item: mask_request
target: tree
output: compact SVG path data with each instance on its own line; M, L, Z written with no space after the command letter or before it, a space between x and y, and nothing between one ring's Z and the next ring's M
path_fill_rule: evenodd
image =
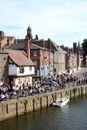
M84 39L82 44L83 52L83 59L84 65L86 65L86 61L87 51L87 39Z

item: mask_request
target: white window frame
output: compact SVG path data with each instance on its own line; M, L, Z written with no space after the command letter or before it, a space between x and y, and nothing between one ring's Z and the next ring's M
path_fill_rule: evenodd
M37 56L37 50L34 50L34 56Z

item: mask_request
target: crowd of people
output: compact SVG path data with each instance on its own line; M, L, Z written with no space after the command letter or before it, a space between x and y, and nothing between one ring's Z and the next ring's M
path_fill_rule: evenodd
M55 91L61 89L72 87L76 86L85 85L87 84L87 77L86 73L83 73L78 76L71 74L64 74L53 76L48 75L48 77L44 79L39 80L36 80L34 81L32 86L27 83L27 85L24 84L24 82L21 86L15 85L17 86L13 85L12 87L6 82L2 83L4 82L0 82L0 101L1 101L14 98L17 97L17 98L25 96L29 96L30 95L44 93L48 91ZM56 82L56 86L55 84L46 85L44 81L45 81L45 79L51 79Z

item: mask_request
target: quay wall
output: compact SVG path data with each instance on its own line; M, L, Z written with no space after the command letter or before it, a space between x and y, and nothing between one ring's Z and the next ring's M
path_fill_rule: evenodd
M70 99L75 98L79 96L81 96L87 94L87 85L83 85L85 86L75 87L73 87L65 89L49 92L48 92L41 94L37 94L36 96L36 94L32 96L29 96L16 99L9 99L5 101L1 102L0 103L0 121L1 121L15 117L18 118L19 115L22 115L29 112L33 112L40 109L40 110L44 108L45 107L51 106L50 105L53 101L54 100L55 100L62 97L69 97Z

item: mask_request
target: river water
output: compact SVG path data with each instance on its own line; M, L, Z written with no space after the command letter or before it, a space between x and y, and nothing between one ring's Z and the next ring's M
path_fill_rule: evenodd
M18 117L18 119L14 118L6 121L0 122L0 130L87 130L87 96L85 96L83 97L74 99L69 102L69 104L68 104L62 108L54 107L51 106L47 108L43 109L40 111L35 111L37 112L27 114L23 116Z

